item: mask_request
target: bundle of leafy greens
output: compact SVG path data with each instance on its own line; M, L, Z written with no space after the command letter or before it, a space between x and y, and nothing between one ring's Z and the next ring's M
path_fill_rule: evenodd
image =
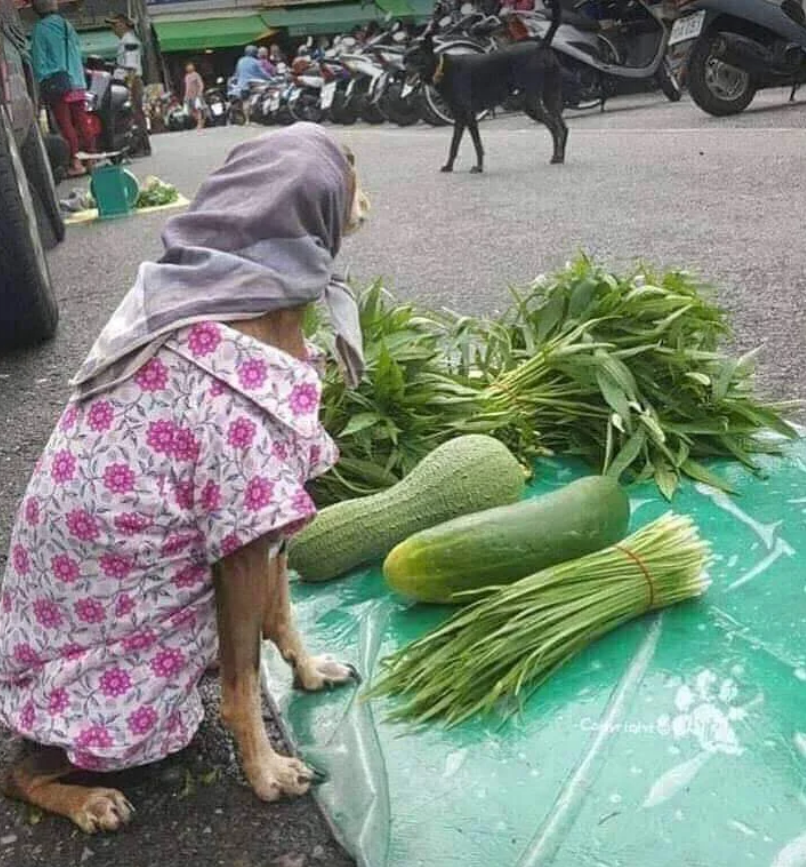
M390 712L389 719L420 724L440 717L450 726L497 709L510 713L518 709L541 684L588 645L632 618L701 595L709 586L705 572L711 558L710 547L701 537L690 518L669 513L632 534L620 544L543 570L512 584L462 594L471 603L440 626L384 659L380 676L367 696L396 695L404 700Z
M578 454L597 470L628 481L653 478L664 496L671 499L683 474L730 491L729 486L701 462L708 457L730 457L755 470L753 455L776 450L768 432L794 439L796 432L783 418L795 403L767 403L753 394L753 352L735 359L719 347L731 337L726 315L711 299L711 290L684 271L656 274L644 267L619 277L583 257L552 276L538 279L524 291L513 291L513 303L500 318L489 319L423 311L410 304L400 305L376 283L359 297L368 373L357 391L346 390L335 367L328 372L323 393L323 422L342 450L340 464L317 483L314 494L321 504L374 492L397 482L434 446L458 433L483 432L501 438L526 466L542 453ZM310 322L313 340L332 349L332 338L322 323Z

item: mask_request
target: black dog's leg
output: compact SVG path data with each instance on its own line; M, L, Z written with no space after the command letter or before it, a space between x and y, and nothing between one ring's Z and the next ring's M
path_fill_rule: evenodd
M551 164L564 164L566 144L568 137L568 128L563 118L562 76L560 68L547 69L544 79L543 105L551 123L549 127L553 137L554 149Z
M459 146L465 130L466 124L464 116L456 112L455 117L452 141L451 142L448 161L441 169L442 172L452 172L453 168L458 152Z
M535 120L546 126L553 138L553 152L551 164L562 163L564 159L565 144L568 133L567 128L561 116L551 113L536 95L529 99L528 113Z
M468 120L468 125L475 149L477 160L477 164L471 168L471 173L482 173L483 169L484 153L479 132L477 119L475 115L471 114Z

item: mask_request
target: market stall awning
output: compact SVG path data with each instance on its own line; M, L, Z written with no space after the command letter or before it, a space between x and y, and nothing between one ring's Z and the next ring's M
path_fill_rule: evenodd
M290 36L303 36L323 34L337 34L382 18L384 14L377 6L370 4L351 3L347 4L311 6L271 9L263 14L264 21L272 27L286 29Z
M90 56L100 57L106 60L110 60L116 57L119 41L115 34L109 29L82 31L78 33L80 42L82 55L85 59Z
M273 33L272 26L260 15L239 16L165 21L156 20L154 24L157 34L161 51L167 53L243 46L267 37Z

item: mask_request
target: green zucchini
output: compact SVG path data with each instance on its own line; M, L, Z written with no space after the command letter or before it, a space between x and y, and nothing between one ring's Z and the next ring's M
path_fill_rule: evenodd
M395 545L418 531L471 512L515 502L522 497L525 489L525 471L505 446L491 437L475 434L458 437L441 445L428 455L402 480L385 491L366 497L345 501L323 509L305 529L291 539L289 547L289 565L306 581L322 581L331 579L367 562L382 559Z
M579 479L556 491L512 505L495 508L458 518L415 534L394 548L386 559L383 569L388 585L398 593L422 602L442 603L452 601L454 593L491 586L507 584L548 567L603 549L621 540L627 534L630 512L628 496L615 480L600 475Z

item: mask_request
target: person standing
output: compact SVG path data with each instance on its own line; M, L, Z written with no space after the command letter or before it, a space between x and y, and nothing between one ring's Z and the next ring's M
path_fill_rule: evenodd
M203 99L204 87L204 83L201 75L197 72L194 63L188 63L186 66L186 74L184 80L184 100L186 108L193 118L196 123L197 130L203 130L205 121L205 104Z
M142 77L142 45L134 29L134 22L125 14L119 13L105 20L119 40L116 61L117 69L129 88L131 96L133 118L138 129L138 136L133 146L133 155L150 156L151 149L144 109L144 87Z
M80 146L87 151L94 151L94 137L86 109L86 82L78 36L72 25L57 12L57 0L34 0L33 9L39 17L31 36L31 52L33 68L42 99L51 110L59 131L69 146L71 163L68 173L68 177L78 177L87 173L78 156Z

